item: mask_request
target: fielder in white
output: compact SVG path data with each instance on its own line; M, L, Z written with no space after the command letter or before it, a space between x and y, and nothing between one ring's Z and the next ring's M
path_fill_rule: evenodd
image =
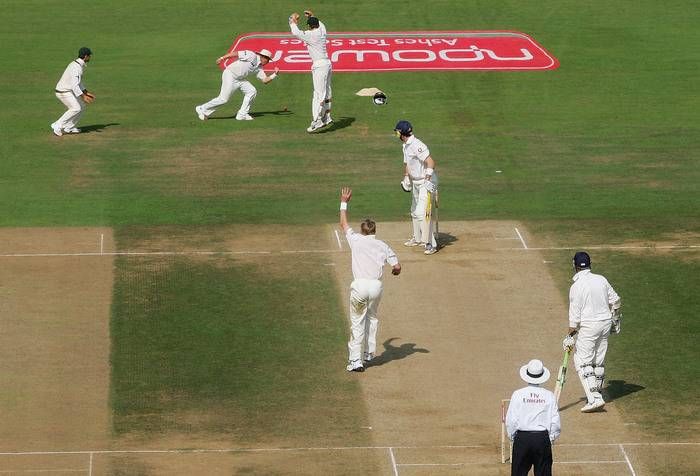
M341 189L340 218L340 227L345 233L351 252L353 279L351 286L350 295L351 338L348 343L349 361L346 370L353 372L364 372L364 363L372 360L376 351L376 338L378 326L377 313L383 290L382 282L383 266L387 264L392 265L392 275L400 275L401 266L395 253L387 244L375 238L376 226L374 220L366 219L360 225L361 233L354 232L347 222L347 207L352 195L352 189L345 187Z
M418 246L424 246L424 253L428 255L436 253L440 247L437 238L437 215L438 195L437 190L438 178L435 170L435 162L431 157L429 149L424 143L414 136L412 126L408 121L402 120L396 124L394 131L403 143L404 178L401 183L403 190L412 193L411 213L413 229L413 235L404 245L409 247Z
M327 35L325 25L308 9L304 13L307 18L307 24L310 30L302 31L298 28L299 13L293 13L289 18L289 25L292 34L306 45L312 62L312 75L314 92L312 102L312 121L306 132L313 132L323 127L330 125L333 121L330 114L332 97L331 92L332 65L326 49Z
M79 133L81 132L77 125L85 108L85 104L91 104L96 97L86 89L82 81L82 77L88 62L90 61L92 53L90 49L86 47L79 48L78 58L72 61L66 68L63 74L56 85L55 92L56 97L67 107L67 111L55 122L50 126L54 135L61 136L65 133Z
M565 348L575 344L574 363L587 398L587 404L580 410L585 413L602 409L605 404L602 394L604 379L604 361L608 345L608 338L611 332L620 333L621 299L604 276L590 272L591 260L587 252L577 252L573 259L575 273L569 295L569 333L563 342ZM574 342L574 334L578 334L578 338Z
M250 82L244 79L251 74L255 74L265 85L277 77L279 69L275 68L273 74L267 75L262 68L272 60L271 52L265 49L258 52L245 50L229 52L216 60L217 65L223 62L226 66L222 74L222 86L218 96L206 103L195 107L195 112L200 120L205 120L221 106L227 103L234 92L240 89L244 96L241 106L236 115L236 120L254 120L249 113L251 105L257 94L257 90Z

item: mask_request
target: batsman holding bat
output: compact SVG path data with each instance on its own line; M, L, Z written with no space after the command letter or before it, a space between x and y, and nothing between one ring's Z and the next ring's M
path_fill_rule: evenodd
M394 129L395 134L403 143L404 178L401 183L403 190L412 193L411 213L413 229L413 235L404 245L409 247L418 246L424 246L424 252L427 256L437 252L439 248L437 228L438 178L435 169L435 162L431 156L428 148L423 142L413 135L413 130L410 122L403 120L397 123Z
M55 122L51 124L53 134L60 137L65 133L72 134L81 132L77 125L85 108L85 105L93 102L95 98L94 94L88 91L83 84L82 79L83 74L88 62L90 61L92 53L90 48L84 47L79 49L78 58L69 63L55 87L55 94L58 100L62 102L67 108L67 111Z
M581 411L587 413L601 410L605 404L602 394L605 373L604 364L610 332L619 333L621 314L621 299L605 277L591 272L591 259L588 253L581 251L574 254L573 261L575 273L569 295L569 331L563 342L564 349L571 348L575 343L574 363L588 401ZM576 333L579 337L574 340Z

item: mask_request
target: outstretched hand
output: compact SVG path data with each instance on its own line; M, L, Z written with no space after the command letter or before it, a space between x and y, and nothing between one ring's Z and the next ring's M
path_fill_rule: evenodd
M300 16L296 11L289 16L289 21L294 23L297 24L300 17Z
M348 187L342 187L341 190L340 202L349 202L351 199L352 193L352 189Z

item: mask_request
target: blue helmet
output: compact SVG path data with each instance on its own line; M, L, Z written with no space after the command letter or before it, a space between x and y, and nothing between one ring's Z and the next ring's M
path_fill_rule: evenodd
M400 120L396 125L394 129L396 131L403 136L407 136L406 137L411 135L413 130L412 127L411 123L405 120Z

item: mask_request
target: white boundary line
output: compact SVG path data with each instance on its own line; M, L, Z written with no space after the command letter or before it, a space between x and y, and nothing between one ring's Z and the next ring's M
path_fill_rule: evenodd
M528 247L520 232L516 226L514 229L523 246L523 247L526 251L528 248Z
M623 445L621 444L620 443L619 447L623 455L629 469L632 475L632 476L636 476L636 473L626 452Z

